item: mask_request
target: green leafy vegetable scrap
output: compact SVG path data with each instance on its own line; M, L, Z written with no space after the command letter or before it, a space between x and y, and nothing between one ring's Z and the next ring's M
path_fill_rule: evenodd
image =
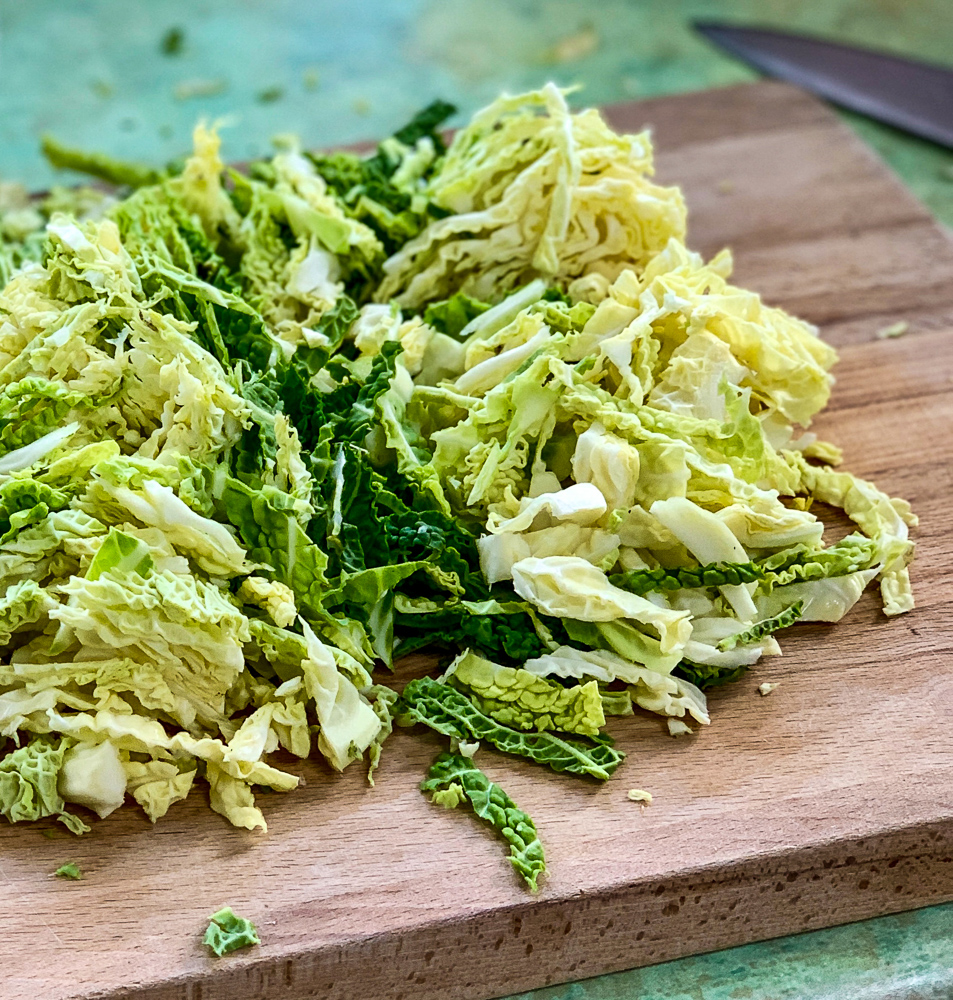
M226 906L210 916L210 922L203 938L203 943L218 957L242 948L261 943L255 926L250 920L236 915L231 908Z
M42 141L43 153L53 166L59 169L69 169L92 176L107 183L135 188L158 182L162 176L160 172L146 166L114 158L105 154L85 151L64 145L50 135L45 135Z
M490 825L510 846L509 861L533 893L538 891L538 878L546 872L545 853L532 819L522 811L500 786L495 784L468 758L459 754L443 753L434 762L421 786L422 791L431 793L432 801L451 809L466 803L478 817Z
M454 661L444 678L445 682L465 693L482 712L501 723L517 730L556 731L592 737L597 736L605 724L603 701L597 682L593 680L583 684L566 686L525 670L501 666L468 652Z
M625 757L616 750L603 738L589 742L584 739L558 736L548 732L523 733L503 725L482 712L471 700L458 690L427 677L411 680L403 691L401 708L412 721L422 723L442 734L462 740L473 739L484 741L507 753L527 758L557 771L607 780Z
M740 645L746 645L757 642L773 632L789 627L799 620L803 612L803 601L798 601L778 614L772 617L753 624L750 628L719 641L718 649L722 651L729 651Z
M166 31L160 42L160 50L164 56L178 56L183 50L185 42L185 32L181 27L173 26Z
M55 817L74 833L88 832L89 828L81 819L66 810L66 804L57 788L66 753L72 742L66 739L52 741L43 737L35 737L21 747L10 752L0 760L0 813L11 822L39 820L51 816Z

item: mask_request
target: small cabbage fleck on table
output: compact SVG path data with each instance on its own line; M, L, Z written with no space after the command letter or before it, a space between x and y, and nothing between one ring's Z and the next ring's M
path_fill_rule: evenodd
M280 748L301 759L317 750L336 771L365 758L371 776L394 724L425 724L452 741L423 784L444 806L467 804L509 842L513 867L534 890L546 864L533 821L472 762L481 745L571 774L606 781L623 760L607 732L607 718L643 710L668 718L673 735L710 722L704 688L732 680L779 648L775 633L800 621L839 621L876 578L888 616L911 609L909 506L839 468L840 451L806 429L830 396L835 354L813 328L730 283L730 253L706 261L686 247L686 209L679 190L654 183L649 134L615 135L596 111L573 112L553 85L492 103L446 145L438 129L454 109L437 101L365 159L350 153L308 154L292 139L242 174L222 165L216 133L199 125L193 153L179 166L156 171L47 143L54 160L122 186L115 191L58 190L36 202L7 187L0 194L0 734L0 812L11 821L56 818L77 834L89 828L75 806L106 817L131 796L154 822L203 782L212 808L240 827L266 829L253 789L293 790L300 779L270 756ZM445 655L439 674L410 681L400 697L385 679L401 656L426 646ZM823 508L840 509L856 529L832 545L824 543Z

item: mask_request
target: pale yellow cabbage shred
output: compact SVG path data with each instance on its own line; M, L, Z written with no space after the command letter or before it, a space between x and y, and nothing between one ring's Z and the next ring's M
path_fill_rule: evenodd
M510 290L540 275L562 286L580 278L579 292L598 296L626 268L643 266L673 238L685 239L686 209L679 189L652 184L652 147L648 134L617 135L595 110L571 113L564 93L551 83L533 94L501 98L479 113L455 138L427 193L436 204L453 214L432 224L387 261L377 299L395 298L405 308L460 292L493 302Z

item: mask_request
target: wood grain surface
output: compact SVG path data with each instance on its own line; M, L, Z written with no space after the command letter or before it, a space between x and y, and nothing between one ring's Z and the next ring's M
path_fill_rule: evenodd
M782 85L766 83L611 108L608 117L620 128L655 127L659 180L683 184L690 208L690 244L707 253L733 245L739 282L816 323L842 353L835 395L816 428L843 446L848 467L911 501L921 517L913 575L918 609L888 621L871 593L837 626L800 626L783 637L784 655L710 697L712 726L694 737L673 740L655 716L613 720L611 729L630 758L611 781L598 787L485 751L480 763L534 817L547 847L551 875L537 898L523 892L498 843L464 815L433 808L416 788L440 741L427 731L398 731L388 745L374 790L357 767L338 777L316 762L298 767L308 784L292 794L260 797L271 829L265 836L231 829L196 795L153 828L136 809L122 809L81 839L47 839L31 826L0 827L0 997L49 1000L227 1000L327 998L331 1000L477 1000L736 944L953 899L953 628L953 242L864 146L818 102ZM226 903L258 924L262 946L216 961L199 944L209 914ZM49 874L70 859L80 862L87 880L65 883ZM881 340L875 332L900 319L911 324L905 337ZM630 787L648 788L656 798L648 809L626 800ZM780 685L765 699L755 689L766 679Z

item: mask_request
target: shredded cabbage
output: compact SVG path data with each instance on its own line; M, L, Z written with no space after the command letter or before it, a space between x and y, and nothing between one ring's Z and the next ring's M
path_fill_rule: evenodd
M615 135L596 111L570 111L566 93L553 86L495 101L445 144L439 129L453 108L436 101L364 159L348 152L312 156L286 136L274 156L241 173L224 168L215 131L200 125L182 169L153 170L46 143L53 159L126 186L117 197L83 189L33 202L23 193L0 187L0 752L0 812L11 821L57 818L77 834L88 828L72 807L106 818L130 796L154 823L201 785L213 809L239 828L266 830L255 787L288 792L300 782L292 766L271 763L279 748L298 759L317 751L335 771L364 758L371 783L393 724L422 723L453 742L423 785L444 806L468 804L511 842L513 864L533 888L545 862L533 823L468 760L482 744L584 779L607 780L623 759L606 732L606 717L644 710L665 717L672 735L711 722L703 688L730 681L780 649L777 635L798 621L839 621L877 578L888 616L912 609L910 506L838 467L840 451L807 430L830 396L835 354L814 328L731 283L729 253L706 260L686 247L686 210L679 190L655 185L649 134ZM440 680L417 676L399 694L372 673L425 646L439 646L452 662ZM253 928L226 910L215 915L207 942L216 952L255 940ZM822 507L840 508L857 529L834 544L826 544Z

